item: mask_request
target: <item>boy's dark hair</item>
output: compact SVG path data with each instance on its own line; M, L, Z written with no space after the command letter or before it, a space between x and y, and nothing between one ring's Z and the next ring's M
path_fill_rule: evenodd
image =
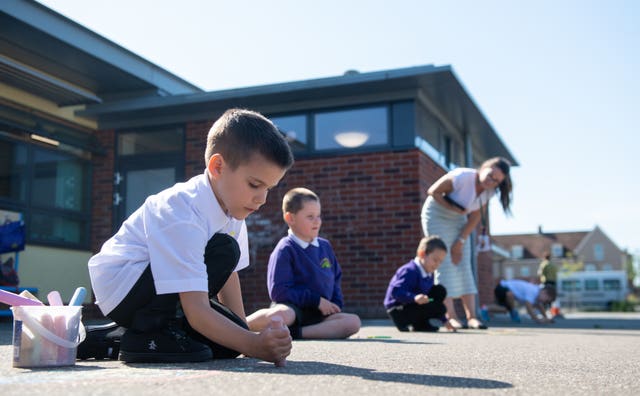
M214 154L218 153L222 155L231 168L235 170L238 166L249 161L254 153L258 153L266 159L284 169L288 169L292 166L294 161L292 152L284 137L270 120L258 113L250 110L233 108L226 111L219 119L215 121L207 135L207 143L205 153L205 165L208 165L209 161Z
M305 202L313 201L320 202L319 197L312 191L306 188L298 187L290 190L286 193L283 199L282 207L283 215L287 212L293 213L294 214L301 210Z
M427 255L435 250L439 249L447 252L447 245L440 237L436 235L431 236L422 238L417 248L416 255L423 250Z

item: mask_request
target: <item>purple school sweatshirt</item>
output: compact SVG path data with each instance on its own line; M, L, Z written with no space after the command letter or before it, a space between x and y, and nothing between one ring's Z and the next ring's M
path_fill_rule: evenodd
M272 301L279 303L290 303L302 308L318 308L321 296L343 309L343 298L340 285L341 275L341 270L332 248L326 239L318 238L319 248L310 244L305 250L290 237L286 236L281 239L271 254L268 265L267 282L269 294Z
M404 305L415 302L414 298L418 294L428 294L429 290L433 287L434 281L434 275L430 274L424 279L417 264L414 259L399 268L391 279L387 289L384 304L387 309L397 305Z

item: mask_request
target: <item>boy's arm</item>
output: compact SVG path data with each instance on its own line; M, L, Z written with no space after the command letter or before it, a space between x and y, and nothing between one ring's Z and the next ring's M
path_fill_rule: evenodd
M246 314L244 308L239 277L237 272L233 272L230 276L227 281L218 294L218 298L221 303L227 307L246 322Z
M245 355L272 362L280 361L289 355L291 347L291 339L287 328L274 329L268 328L257 334L240 327L210 307L208 293L204 292L183 292L179 294L182 307L186 317L192 328L212 341L237 351Z
M331 298L331 302L335 303L341 310L343 307L343 295L341 289L341 280L342 274L341 269L336 259L334 257L334 265L336 269L333 292Z
M392 285L392 296L398 301L404 304L412 303L415 302L416 293L411 290L413 285L415 284L415 279L412 272L406 270L402 270L396 274L395 281Z

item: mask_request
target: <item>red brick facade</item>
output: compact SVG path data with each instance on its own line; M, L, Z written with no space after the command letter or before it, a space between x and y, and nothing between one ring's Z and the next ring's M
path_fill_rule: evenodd
M99 131L95 135L99 145L105 149L105 155L95 155L92 160L92 164L91 217L91 233L90 240L92 251L97 252L105 241L110 237L112 233L114 188L114 169L115 143L113 130Z
M413 257L418 242L422 235L420 212L429 186L446 172L417 148L404 151L345 155L319 158L299 159L277 187L271 192L265 205L247 219L250 243L251 267L240 272L246 312L250 313L269 304L266 286L266 272L269 255L280 238L286 234L287 227L282 219L281 208L282 197L289 189L299 186L310 188L320 196L322 204L323 224L320 234L331 242L343 270L342 285L346 311L355 312L365 318L386 317L382 304L388 282L397 267ZM114 161L112 149L105 157L97 157L94 161L92 239L92 250L98 251L102 243L111 236ZM187 123L185 134L185 179L203 172L204 164L203 153L210 122ZM492 286L481 280L491 280L491 260L481 255L479 259L481 301L492 295ZM102 131L97 135L104 148L114 147L114 131Z

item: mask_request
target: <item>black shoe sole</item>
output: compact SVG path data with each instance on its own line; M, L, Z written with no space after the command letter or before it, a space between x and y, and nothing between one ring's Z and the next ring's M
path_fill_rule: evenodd
M86 338L78 347L76 357L81 360L85 360L93 358L97 360L102 360L107 359L116 360L118 357L120 346L120 336L110 338L106 338L107 334L112 332L120 327L114 323L109 323L104 325L87 326L87 334ZM104 332L104 335L95 335ZM124 329L120 332L123 333Z
M213 355L211 349L204 349L200 351L189 353L159 353L137 352L131 352L120 350L119 360L128 363L177 363L200 362L212 359Z

